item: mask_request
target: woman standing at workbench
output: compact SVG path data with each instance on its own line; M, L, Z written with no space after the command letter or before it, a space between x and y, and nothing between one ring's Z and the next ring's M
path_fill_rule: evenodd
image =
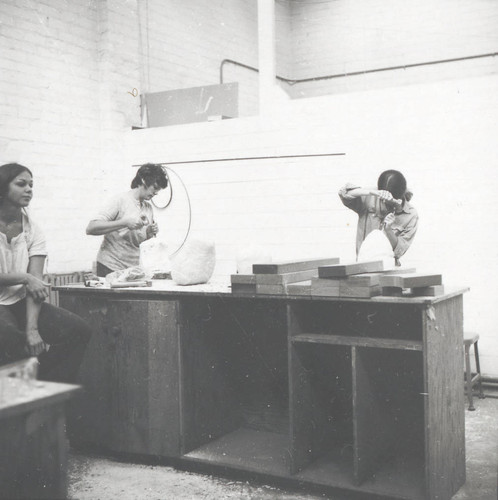
M385 170L379 177L377 183L377 189L367 189L349 182L340 189L339 196L344 205L357 213L359 217L357 229L356 248L357 256L363 242L370 232L376 229L384 228L384 232L391 245L397 265L401 256L405 254L412 243L418 227L418 214L416 210L409 202L413 194L407 188L407 182L402 173L396 170Z
M49 284L43 281L44 266L47 254L45 238L27 210L33 195L33 178L30 169L15 163L0 166L0 364L10 363L31 356L37 356L40 363L39 370L39 379L73 383L77 381L77 375L84 351L91 334L89 326L78 316L68 311L44 302L48 295Z
M87 235L105 235L97 257L97 276L104 277L111 272L139 265L140 257L140 243L156 235L158 231L157 223L154 221L152 205L150 201L159 191L166 188L168 184L168 177L162 165L148 163L140 167L131 183L131 190L112 199L88 225L86 231Z

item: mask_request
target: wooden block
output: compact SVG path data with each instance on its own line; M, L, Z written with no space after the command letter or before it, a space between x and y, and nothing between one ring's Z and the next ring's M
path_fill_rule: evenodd
M396 268L382 271L378 274L390 274L394 275L399 274L404 274L415 273L417 269L413 268L397 267Z
M285 285L262 285L256 284L256 293L258 294L262 294L279 295L286 294L286 290Z
M234 284L256 284L256 276L253 274L232 274L231 277L231 283Z
M412 294L416 296L430 296L432 297L442 295L444 294L444 285L434 285L436 286L420 287L416 287L411 289Z
M344 278L338 279L324 279L316 277L311 279L311 284L312 288L316 289L325 288L339 288L341 283L342 282Z
M372 297L381 294L381 289L379 285L371 286L357 286L349 284L345 281L340 287L339 291L341 297L361 297L359 298Z
M256 294L256 284L243 284L233 283L231 286L232 293L239 294L249 294L251 295Z
M310 295L311 293L311 280L306 280L308 281L304 281L295 283L291 283L286 286L288 296L289 295Z
M291 261L267 264L253 264L253 274L281 274L316 269L321 266L330 265L339 263L339 258L326 258L322 259L317 259L302 261Z
M442 276L439 274L432 274L410 273L409 274L389 275L382 275L380 278L380 287L415 288L424 287L442 284Z
M343 281L352 286L367 286L367 287L379 285L380 275L379 273L365 273L359 274L349 276Z
M359 262L347 264L342 264L322 266L318 267L318 276L323 279L345 277L351 275L374 272L381 271L383 270L383 261L372 261L368 262Z
M311 281L310 294L313 296L325 296L340 297L340 284L342 280L336 279L327 279L313 278Z
M339 288L323 288L315 289L311 288L310 293L311 296L326 297L340 297L340 292Z
M305 281L318 276L318 268L308 270L300 271L290 273L276 274L255 274L257 284L266 285L284 285L289 283L293 283Z

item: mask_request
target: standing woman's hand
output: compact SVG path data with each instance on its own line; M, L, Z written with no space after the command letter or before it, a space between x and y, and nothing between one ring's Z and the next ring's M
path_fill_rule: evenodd
M43 302L49 295L49 290L50 284L45 282L42 280L27 272L26 292L37 302Z
M384 227L389 228L391 227L395 220L395 216L394 213L390 213L388 214L387 214L383 221Z
M145 221L142 216L139 215L135 215L137 216L132 216L121 219L121 220L126 227L131 230L139 229L140 228L147 224L147 221L145 217Z
M46 350L47 346L39 334L38 329L33 327L26 330L26 351L29 356L39 356L42 352Z
M391 192L390 192L386 190L377 190L372 193L383 201L390 201L394 200L393 196L392 196Z
M146 231L147 239L149 239L157 235L158 231L158 226L156 222L153 222L153 223L147 226Z

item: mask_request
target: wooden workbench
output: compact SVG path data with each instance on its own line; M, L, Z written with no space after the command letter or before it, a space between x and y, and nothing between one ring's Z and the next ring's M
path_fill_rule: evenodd
M152 288L98 289L76 285L58 286L60 305L84 317L95 331L82 366L82 382L85 386L78 417L81 440L121 452L173 458L184 464L206 464L298 482L365 493L365 499L374 496L410 499L449 499L465 481L465 459L463 361L463 290L456 290L439 297L376 297L369 299L346 299L304 296L235 296L225 283L178 287L169 282L154 282Z

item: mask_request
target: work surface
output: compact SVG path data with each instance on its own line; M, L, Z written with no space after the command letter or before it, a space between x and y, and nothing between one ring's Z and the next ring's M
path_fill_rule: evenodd
M272 299L279 298L289 300L295 299L319 301L328 300L334 301L359 302L400 303L413 304L432 304L467 292L469 288L461 287L447 288L443 295L433 297L413 296L406 294L402 297L388 296L377 296L369 298L348 297L335 297L300 295L276 295L240 294L232 293L230 281L219 279L203 284L182 286L178 285L172 280L151 280L151 286L122 288L112 288L108 285L96 287L87 287L82 283L76 283L52 287L56 291L66 291L91 294L97 296L101 294L123 295L127 296L140 294L144 298L151 296L158 297L162 296L187 295L198 296L215 295L236 297L261 298L271 297Z

